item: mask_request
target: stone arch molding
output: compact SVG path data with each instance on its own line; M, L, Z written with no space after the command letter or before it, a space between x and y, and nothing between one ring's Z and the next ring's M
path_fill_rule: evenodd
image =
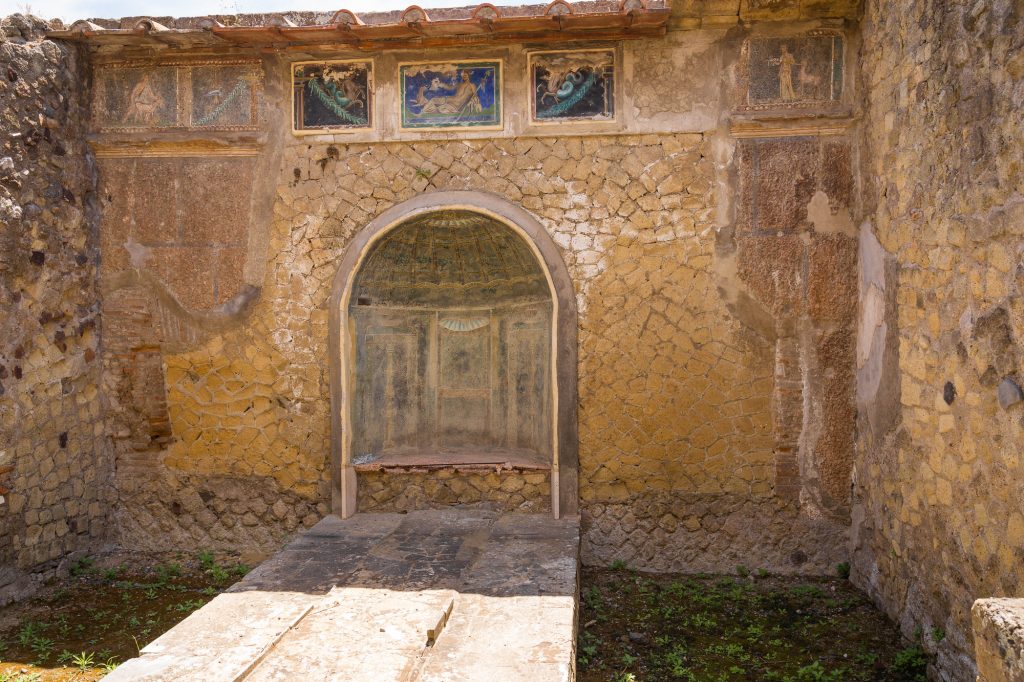
M496 195L474 191L442 191L420 195L387 209L359 231L346 248L333 282L329 314L329 374L331 401L331 441L332 511L345 519L357 511L357 475L351 463L352 407L351 393L354 385L353 349L354 339L348 317L349 302L355 277L374 243L391 230L414 216L435 211L458 209L476 212L498 220L524 238L545 272L553 304L551 363L554 408L553 455L551 474L552 513L557 517L577 515L578 509L577 358L577 311L573 283L559 249L539 220L523 208Z

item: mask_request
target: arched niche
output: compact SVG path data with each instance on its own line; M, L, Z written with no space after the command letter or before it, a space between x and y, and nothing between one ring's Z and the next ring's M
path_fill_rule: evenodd
M344 518L357 512L357 463L366 458L441 457L463 458L474 453L544 458L550 465L552 508L555 517L578 513L578 448L576 417L576 346L577 316L572 282L558 249L540 222L522 208L490 194L458 191L425 194L388 209L363 228L348 245L332 287L329 338L332 415L332 509ZM519 358L508 357L512 347Z

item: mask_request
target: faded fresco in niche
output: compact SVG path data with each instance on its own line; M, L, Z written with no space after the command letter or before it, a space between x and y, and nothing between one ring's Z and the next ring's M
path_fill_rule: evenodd
M784 38L776 37L750 40L745 46L745 73L741 73L741 80L745 82L745 109L760 109L779 107L809 107L833 104L841 101L843 85L843 37L835 32L815 32L808 34Z
M97 67L93 101L93 124L103 132L127 132L201 128L218 130L253 129L258 125L258 105L263 80L258 62L229 61L212 61L147 65L124 63Z
M534 122L610 121L614 119L614 81L615 59L613 50L595 50L591 51L579 51L535 53L530 55L531 107L531 117Z
M550 357L552 301L544 273L525 240L496 219L466 211L439 211L413 218L391 231L374 245L356 276L349 313L354 329L353 462L357 465L425 458L461 463L514 460L542 465L550 464L552 417Z
M400 64L401 124L402 129L433 128L465 128L500 129L502 125L501 92L502 67L500 61L462 61L464 62L408 64Z
M295 133L320 132L337 129L360 129L372 127L372 63L368 61L348 61L305 62L292 64L293 128Z

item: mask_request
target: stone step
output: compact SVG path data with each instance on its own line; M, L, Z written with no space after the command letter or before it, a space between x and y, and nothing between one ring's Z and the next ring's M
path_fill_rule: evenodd
M266 682L291 679L384 682L520 680L561 682L573 679L579 530L577 519L553 520L549 515L505 514L475 509L446 509L397 514L359 514L349 519L325 518L231 588L143 649L140 657L126 662L105 679L111 682L189 680L209 682Z

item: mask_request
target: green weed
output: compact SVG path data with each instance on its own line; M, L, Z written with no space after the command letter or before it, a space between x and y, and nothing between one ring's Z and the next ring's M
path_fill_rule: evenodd
M919 646L915 645L904 649L898 652L895 657L892 667L893 670L903 675L907 682L925 682L927 670L927 659L924 650Z

